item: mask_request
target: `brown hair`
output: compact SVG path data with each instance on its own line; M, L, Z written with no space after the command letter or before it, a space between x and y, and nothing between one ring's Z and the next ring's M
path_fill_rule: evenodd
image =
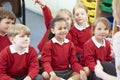
M5 18L6 18L10 19L15 20L16 18L15 14L13 12L2 7L0 7L0 21Z
M94 32L95 28L96 28L97 24L101 22L102 23L106 26L109 31L110 29L110 23L108 19L104 17L100 17L96 18L92 26L92 32ZM94 35L95 34L93 34L93 35Z

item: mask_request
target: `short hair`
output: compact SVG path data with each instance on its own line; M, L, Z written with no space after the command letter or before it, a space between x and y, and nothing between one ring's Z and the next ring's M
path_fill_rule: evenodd
M108 19L104 17L100 17L96 18L92 26L92 31L93 33L95 29L97 25L97 24L101 22L102 23L108 28L109 31L110 29L110 23Z
M6 18L10 19L15 20L16 18L15 14L11 11L3 7L0 7L0 21L5 18Z
M9 38L13 38L17 35L21 33L23 34L21 35L30 35L30 29L26 26L22 24L18 23L19 24L14 24L8 28L8 32L7 30L8 36Z

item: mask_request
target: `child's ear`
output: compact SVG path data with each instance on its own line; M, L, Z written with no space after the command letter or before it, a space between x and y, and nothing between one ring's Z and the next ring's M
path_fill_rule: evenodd
M54 30L55 29L51 28L51 31L54 35Z

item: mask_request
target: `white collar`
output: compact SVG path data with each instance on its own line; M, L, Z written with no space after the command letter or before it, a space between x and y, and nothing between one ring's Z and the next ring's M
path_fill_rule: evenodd
M61 45L65 44L63 43L68 43L69 41L69 40L65 38L63 42L61 43L58 41L57 40L54 36L52 39L53 44L54 43L57 43Z
M80 26L76 23L74 23L75 28L82 31L83 30L87 28L88 26L89 28L89 25L86 21L85 26L85 27Z
M0 34L0 36L6 36L8 34L6 33L4 34Z
M9 45L11 46L9 47L12 54L16 53L20 55L27 53L28 53L28 47L26 48L24 52L20 53L18 53L15 49L13 45Z
M103 40L103 44L98 43L93 35L92 40L97 47L100 48L102 46L106 47L105 46L105 40Z

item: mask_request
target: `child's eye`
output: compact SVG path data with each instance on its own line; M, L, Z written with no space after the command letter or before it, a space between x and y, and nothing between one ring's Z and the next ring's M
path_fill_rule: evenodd
M101 28L98 28L98 30L101 30Z
M108 28L105 28L105 30L108 30Z

